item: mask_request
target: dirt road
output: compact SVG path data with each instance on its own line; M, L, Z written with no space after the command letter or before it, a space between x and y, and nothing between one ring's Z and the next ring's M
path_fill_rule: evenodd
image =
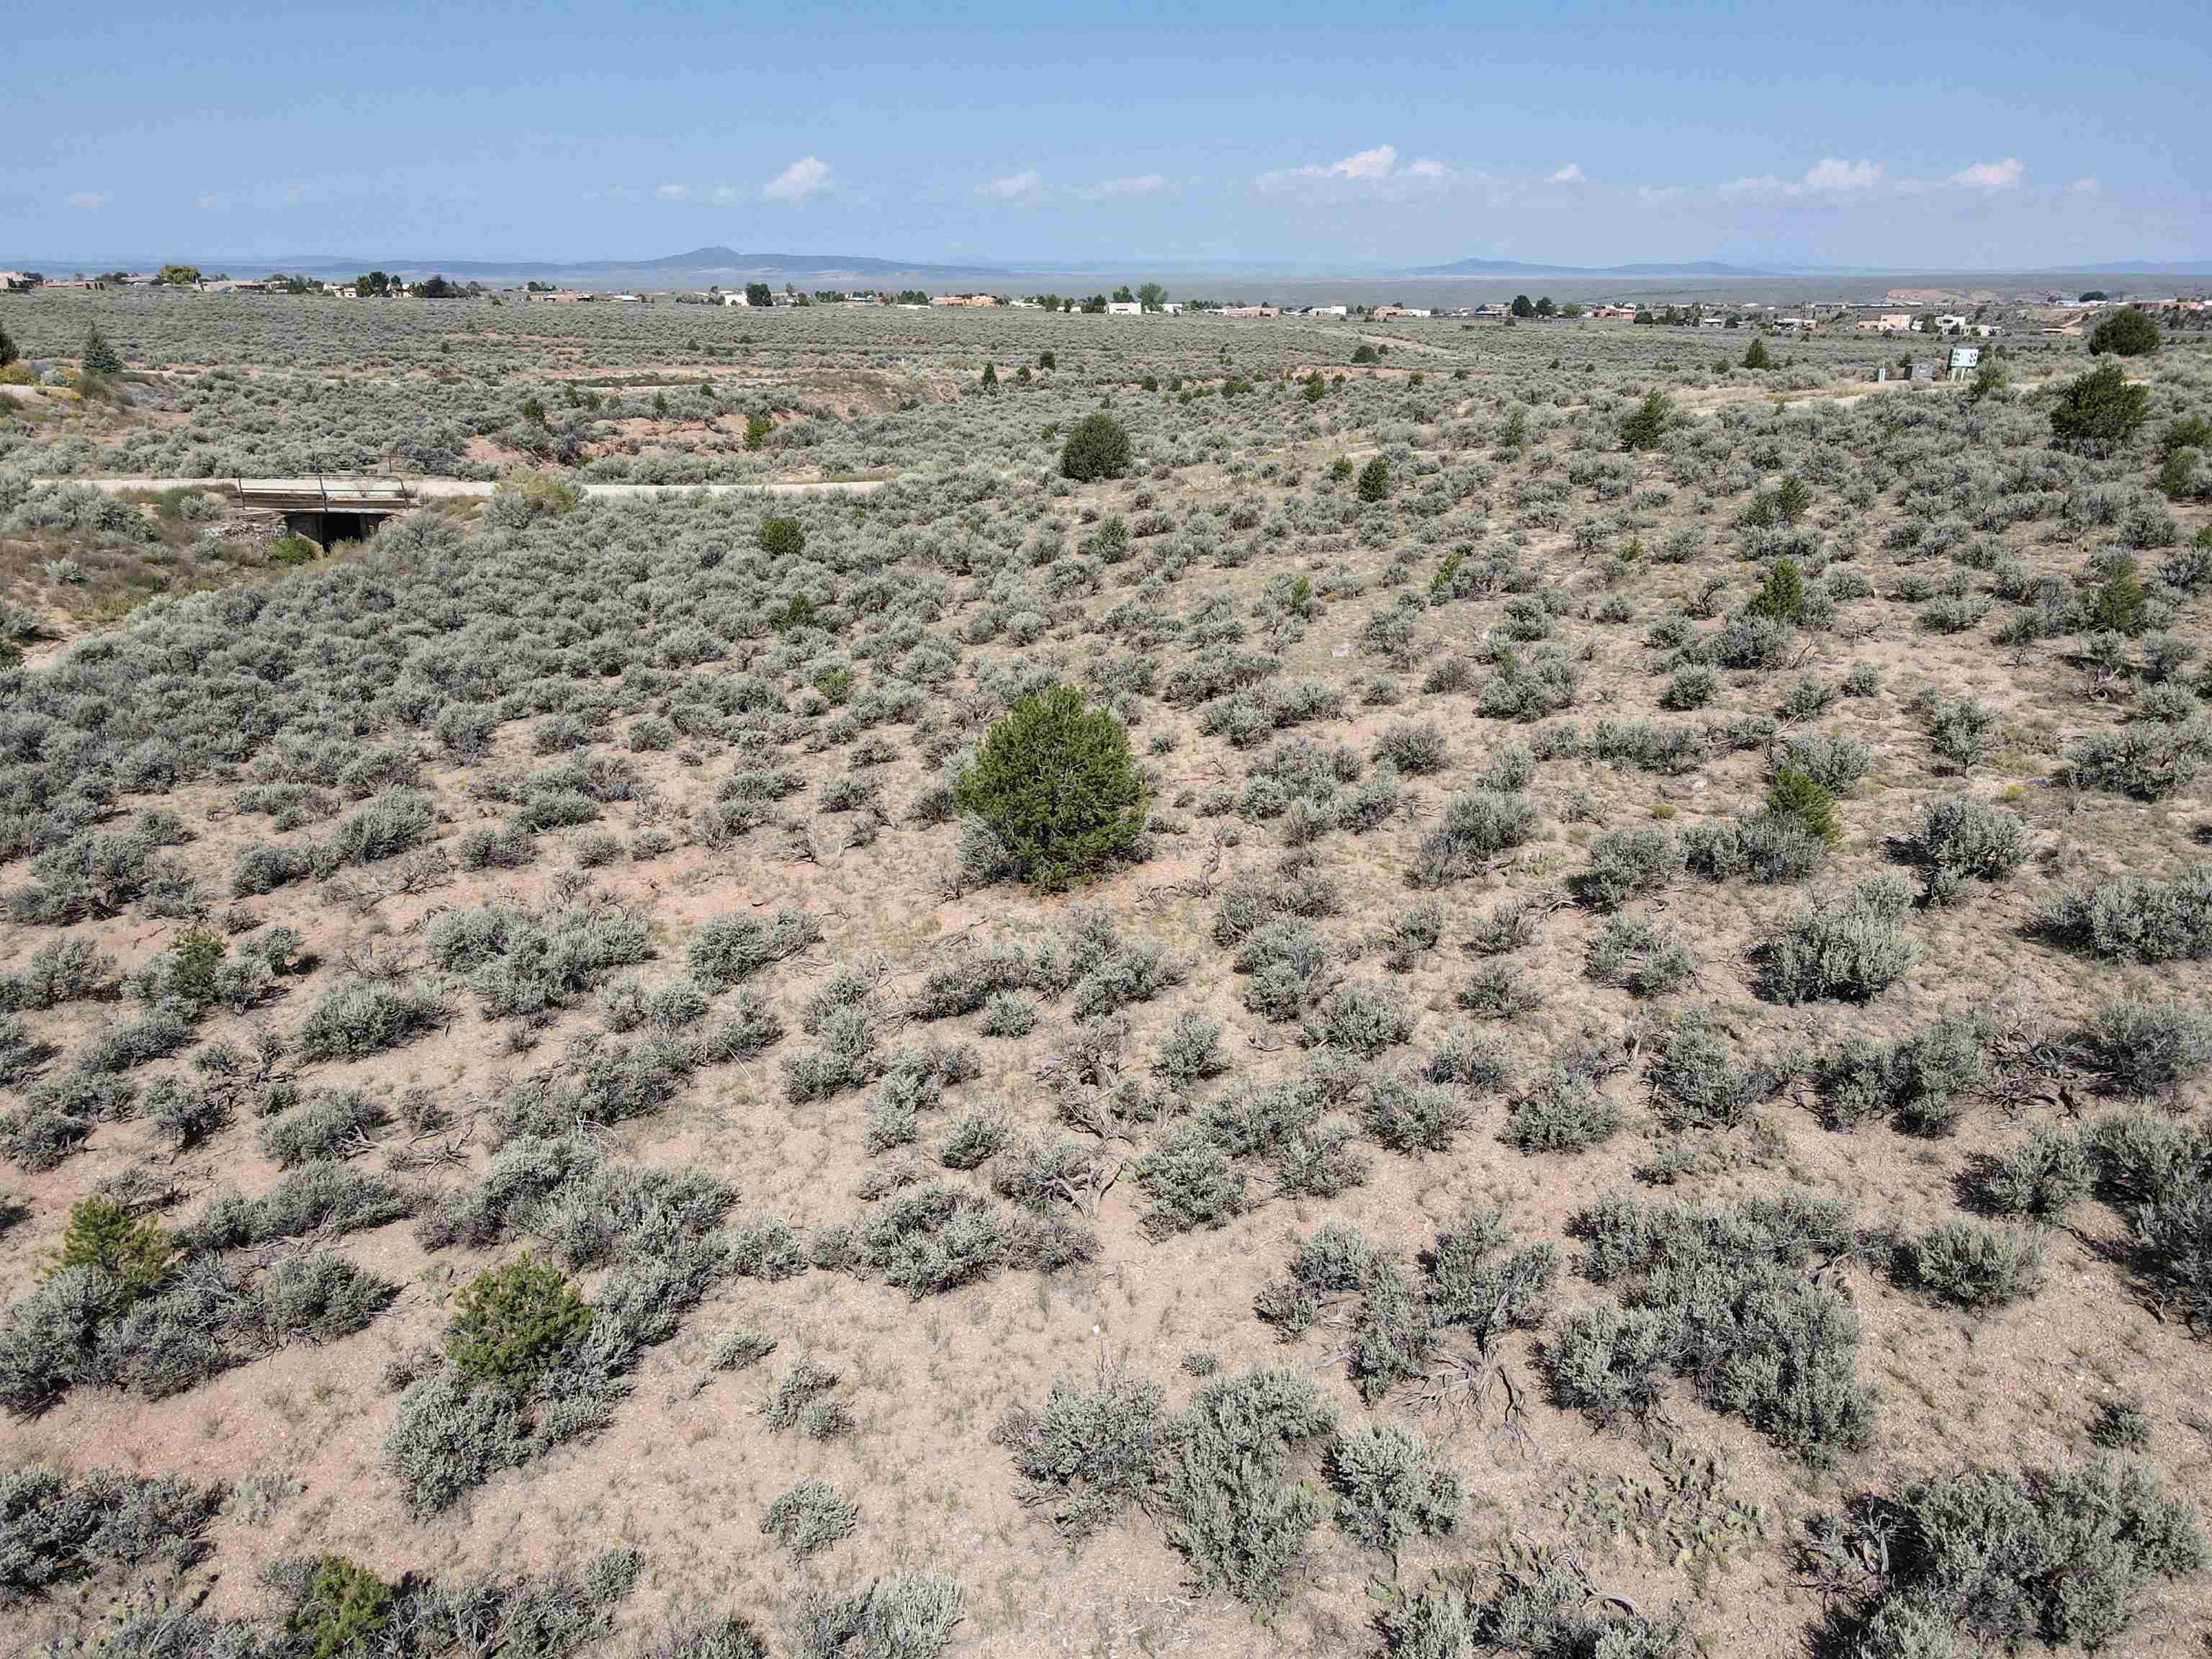
M672 484L575 482L579 491L589 497L621 499L701 491L709 494L866 494L880 489L888 480L866 480ZM84 483L111 492L195 488L225 491L234 480L125 477L38 479L38 483ZM489 497L496 487L491 482L434 478L406 478L407 490L417 497ZM254 478L249 481L254 489L310 493L320 489L325 481L309 476L299 478ZM352 481L332 474L327 481L332 486Z

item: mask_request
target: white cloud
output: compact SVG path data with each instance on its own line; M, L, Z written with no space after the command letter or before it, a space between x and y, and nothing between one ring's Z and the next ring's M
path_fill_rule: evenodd
M1851 161L1826 157L1807 171L1801 183L1804 191L1817 193L1847 193L1873 189L1883 181L1883 169L1880 165L1866 161Z
M817 157L811 155L799 158L762 186L762 195L769 199L798 203L830 186L830 167Z
M105 206L111 198L104 192L80 191L70 194L64 199L64 204L74 210L96 211Z
M224 198L218 194L210 192L201 194L196 198L196 205L203 210L213 211L220 210L224 204Z
M1662 205L1680 200L1687 193L1686 187L1680 185L1638 185L1636 192L1638 201L1646 205Z
M654 194L659 200L670 201L687 199L692 193L690 186L674 183L664 183L656 187Z
M2015 158L2008 157L2001 161L1972 165L1952 175L1951 182L1966 187L1992 191L2012 189L2020 184L2024 173L2022 163Z
M2024 165L2015 157L1972 164L1948 175L1935 178L1889 174L1880 163L1863 159L1857 161L1826 157L1794 179L1767 173L1740 177L1723 183L1717 189L1722 198L1824 198L1831 201L1879 194L1905 197L1925 196L1950 187L1995 192L2017 188L2026 177Z
M1166 188L1166 181L1163 175L1155 173L1103 179L1085 193L1095 198L1133 198L1158 194Z
M2093 176L2083 176L2066 187L2066 193L2074 195L2094 196L2100 193L2101 185L2099 179Z
M1786 179L1771 173L1736 178L1720 185L1723 196L1765 196L1796 198L1809 195L1834 197L1867 192L1885 183L1886 175L1880 164L1863 160L1856 161L1825 157L1795 179Z
M1256 182L1260 189L1271 191L1296 186L1330 185L1377 189L1407 183L1431 184L1454 179L1456 175L1443 162L1426 158L1416 159L1401 167L1398 164L1398 153L1391 144L1382 144L1351 155L1332 163L1271 171L1259 174Z
M1325 175L1358 180L1380 179L1390 176L1397 156L1394 146L1383 144L1348 156L1318 171ZM1317 170L1310 167L1299 169L1300 173L1311 173Z
M1550 181L1556 183L1587 183L1587 176L1577 163L1569 162L1550 175Z
M1017 173L995 179L976 187L978 194L996 199L1014 200L1032 198L1042 193L1044 185L1042 176L1034 168L1025 168Z

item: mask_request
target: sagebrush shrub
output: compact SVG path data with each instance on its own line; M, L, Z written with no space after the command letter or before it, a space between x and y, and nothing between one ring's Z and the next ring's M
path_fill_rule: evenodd
M1164 1449L1167 1419L1164 1391L1159 1385L1102 1365L1091 1382L1064 1375L1056 1377L1042 1413L1016 1405L1006 1412L992 1437L1006 1448L1024 1485L1024 1502L1048 1510L1054 1528L1073 1547L1116 1518L1128 1505L1145 1504Z
M1534 804L1522 793L1482 788L1453 795L1446 803L1441 823L1422 839L1406 878L1409 885L1424 888L1440 887L1466 878L1498 854L1524 844L1534 833L1538 815Z
M1929 871L1953 871L1993 883L2012 875L2027 854L2026 827L2014 813L1963 794L1952 794L1923 804L1917 826L1902 843L1911 857Z
M1995 1227L1960 1218L1942 1222L1926 1234L1904 1241L1898 1249L1897 1265L1900 1276L1936 1297L1975 1311L1994 1310L2034 1294L2044 1280L2044 1246L2039 1234L2017 1227Z
M686 959L693 978L713 992L725 990L743 981L771 963L788 958L821 940L820 921L806 911L784 907L767 921L740 915L720 915L701 923L686 946Z
M774 1499L763 1515L759 1528L763 1534L775 1539L795 1560L804 1560L853 1534L860 1521L858 1506L841 1498L830 1482L811 1478L804 1480Z
M787 1651L795 1659L934 1659L945 1650L965 1615L963 1594L956 1581L924 1572L902 1570L842 1589L809 1583L796 1597L787 1620Z
M93 1468L75 1480L33 1465L0 1473L0 1597L9 1600L40 1594L50 1586L104 1567L136 1567L163 1559L179 1569L191 1565L206 1549L203 1535L216 1513L221 1490L197 1488L179 1479L137 1477L115 1469Z
M1334 1415L1309 1378L1288 1368L1262 1367L1204 1386L1169 1429L1159 1486L1159 1504L1168 1540L1188 1561L1194 1581L1202 1591L1220 1588L1246 1603L1265 1608L1282 1600L1305 1558L1307 1540L1324 1509L1311 1486L1288 1479L1287 1455L1315 1442L1334 1428Z
M2212 1018L2177 1000L2156 1001L2124 996L2104 1004L2083 1037L2083 1045L2107 1090L2136 1097L2168 1094L2201 1073L2212 1060Z
M1648 922L1617 917L1611 919L1589 945L1586 958L1587 973L1599 982L1624 988L1640 997L1658 996L1680 988L1695 978L1696 960L1680 935Z
M2059 895L2041 913L2038 922L2043 932L2063 945L2105 958L2127 958L2149 964L2212 957L2212 862L2198 862L2170 884L2127 874L2110 882L2077 885Z
M1589 868L1571 879L1572 890L1582 902L1601 909L1615 909L1632 897L1652 895L1661 890L1683 870L1683 853L1674 835L1661 827L1649 826L1607 832L1591 844Z
M2091 1148L2079 1131L2062 1124L2043 1124L2033 1129L2025 1141L2002 1153L1983 1158L1969 1179L1977 1197L1997 1213L2057 1221L2090 1192L2094 1173Z
M1758 946L1760 995L1789 1005L1828 998L1864 1002L1895 983L1911 969L1916 951L1899 923L1910 896L1893 878L1876 877L1848 893L1822 899L1781 926Z
M449 1014L446 997L435 983L421 979L410 985L379 981L356 981L336 987L310 1012L299 1033L299 1049L305 1059L354 1058L403 1045L423 1033L443 1025Z
M1562 1052L1528 1092L1512 1103L1500 1139L1524 1154L1583 1152L1609 1139L1624 1121L1622 1109L1597 1086L1603 1071L1583 1048L1571 1048Z
M1395 1425L1370 1422L1339 1437L1328 1449L1323 1468L1340 1499L1334 1513L1338 1527L1356 1541L1396 1557L1402 1545L1413 1536L1446 1536L1457 1529L1464 1500L1461 1478L1419 1435Z
M1145 1221L1147 1231L1156 1237L1200 1228L1219 1228L1247 1208L1246 1179L1217 1144L1198 1126L1184 1119L1168 1125L1140 1154L1134 1172L1137 1183L1153 1205Z
M1913 1481L1870 1515L1886 1536L1890 1571L1858 1620L1857 1651L1872 1659L1908 1659L1983 1644L2011 1650L2031 1638L2094 1650L2121 1638L2140 1613L2154 1580L2185 1577L2203 1570L2207 1548L2193 1505L2168 1493L2154 1471L2142 1463L2100 1456L2076 1466L2009 1470L1968 1464ZM1845 1547L1863 1535L1863 1523L1844 1519L1816 1529L1815 1534Z
M1654 1408L1669 1373L1692 1378L1711 1407L1739 1413L1778 1443L1818 1464L1865 1444L1871 1434L1875 1398L1855 1377L1858 1323L1847 1297L1808 1271L1812 1254L1836 1255L1850 1243L1844 1206L1790 1188L1779 1197L1696 1206L1611 1195L1577 1218L1573 1229L1589 1245L1583 1269L1594 1280L1620 1286L1621 1301L1595 1304L1564 1319L1544 1360L1555 1397L1601 1423Z

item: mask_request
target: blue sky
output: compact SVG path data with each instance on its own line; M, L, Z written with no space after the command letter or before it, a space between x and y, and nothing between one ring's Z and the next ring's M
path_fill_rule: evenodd
M931 261L1435 263L1470 255L1589 264L1717 258L1960 269L2212 257L2205 93L2212 84L2212 28L2202 1L2134 3L2113 15L2049 5L1396 7L1101 4L1072 16L1032 3L884 7L453 3L405 10L362 4L116 3L16 8L1 70L0 260L338 253L388 259L648 257L719 242L745 251L860 253Z

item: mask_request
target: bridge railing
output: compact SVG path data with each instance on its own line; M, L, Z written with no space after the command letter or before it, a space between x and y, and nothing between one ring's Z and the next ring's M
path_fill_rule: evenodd
M407 503L418 498L404 477L392 474L329 474L318 472L310 478L252 478L237 475L233 481L234 493L240 501L250 503L253 499L289 501L313 500L329 508L365 504Z

